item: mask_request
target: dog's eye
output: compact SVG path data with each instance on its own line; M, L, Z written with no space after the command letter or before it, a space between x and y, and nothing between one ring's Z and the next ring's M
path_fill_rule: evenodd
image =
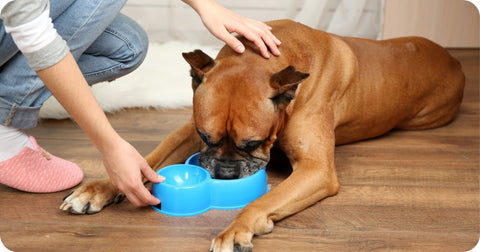
M241 146L237 147L240 150L244 152L248 153L252 152L262 145L264 142L265 141L258 140L254 140L252 141L247 141L243 142Z
M211 140L209 139L211 139L209 135L205 133L198 130L197 131L197 132L199 135L202 141L206 144L210 146L211 144L212 146Z
M197 132L204 143L208 145L210 147L217 147L221 145L221 141L216 143L213 143L210 136L204 132L201 131L197 129Z

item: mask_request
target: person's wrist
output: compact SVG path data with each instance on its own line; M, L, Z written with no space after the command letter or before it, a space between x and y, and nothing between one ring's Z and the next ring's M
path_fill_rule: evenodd
M202 0L198 1L184 1L191 7L195 10L202 20L205 15L208 15L207 12L216 6L220 6L215 1L211 0Z
M93 140L95 146L99 151L102 155L106 154L114 149L118 148L120 146L124 143L124 139L116 132L113 130L109 132L102 134L98 137L98 139Z

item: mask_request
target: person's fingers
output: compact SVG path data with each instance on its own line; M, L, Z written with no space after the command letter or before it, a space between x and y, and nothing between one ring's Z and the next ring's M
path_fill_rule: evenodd
M266 37L265 39L263 38L259 35L258 34L244 33L244 35L246 38L254 43L260 51L261 55L266 58L270 58L269 52L269 48L267 48L266 41L264 40L267 40L269 44L273 43ZM278 50L275 45L275 48L274 46L273 50Z
M280 51L279 51L278 47L281 43L281 41L276 38L271 32L268 37L264 39L263 40L268 47L272 53L273 55L278 56L280 55Z
M134 206L139 207L150 205L158 205L160 202L160 200L152 195L150 191L142 184L138 185L136 185L131 187L129 190L125 190L123 191L128 199Z
M153 183L160 183L164 181L165 179L166 178L158 174L152 169L148 166L143 168L142 167L141 173L142 171L143 176L149 181Z
M150 191L143 186L141 190L136 190L136 196L140 203L138 206L155 205L156 205L160 204L161 200L157 198L152 195Z
M239 25L240 29L235 31L242 35L246 38L254 43L260 51L261 55L266 58L270 58L269 51L276 56L280 55L280 50L279 52L278 46L282 43L271 33L271 27L264 23L253 20L250 20L247 24L240 26Z
M265 58L270 58L269 51L262 38L257 39L259 38L252 40L257 47L259 48L261 55Z
M153 196L151 193L144 185L141 181L140 177L133 178L137 176L130 176L127 180L120 182L121 180L116 176L111 176L112 182L119 190L123 192L128 199L134 206L138 207L150 205L158 205L160 202L160 200ZM163 176L160 180L164 180Z
M216 32L212 32L217 38L223 41L231 48L236 52L239 53L243 53L245 50L245 46L234 36L228 31L224 28L223 28Z

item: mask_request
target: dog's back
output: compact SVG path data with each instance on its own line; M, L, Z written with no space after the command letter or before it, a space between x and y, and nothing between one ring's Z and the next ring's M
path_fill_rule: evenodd
M301 101L302 106L314 107L311 103L318 107L324 105L318 103L318 96L323 104L330 97L336 96L335 127L337 144L352 142L381 135L394 128L405 129L424 129L442 126L453 119L460 106L463 95L465 78L459 62L455 59L443 48L430 40L419 37L408 37L379 41L339 36L319 31L289 20L281 20L268 23L283 42L282 53L287 54L288 64L294 65L297 69L310 73L310 77L298 89L308 91L306 96L299 95L297 99L311 99L311 102ZM326 88L325 79L330 80ZM316 85L323 82L323 86Z
M465 78L459 62L455 59L442 47L427 39L419 37L405 37L395 39L376 41L352 38L341 38L347 43L354 53L358 62L358 79L349 91L359 100L359 104L350 104L350 111L360 113L350 117L355 119L352 124L360 125L381 131L386 132L393 128L406 129L424 129L438 127L450 122L454 117L460 106L462 100ZM368 122L376 122L375 125L368 125ZM369 97L366 99L361 99L357 97Z

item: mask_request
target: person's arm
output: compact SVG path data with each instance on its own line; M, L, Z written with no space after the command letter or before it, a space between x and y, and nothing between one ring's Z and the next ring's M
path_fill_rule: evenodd
M254 20L242 17L216 3L214 0L182 0L187 4L193 8L198 13L207 29L215 36L223 41L238 53L243 53L245 49L244 45L236 38L231 33L235 32L243 36L254 43L260 50L262 57L269 58L268 50L270 50L275 57L281 54L277 47L282 43L272 34L270 27L264 23Z
M154 197L144 185L141 178L142 174L146 179L158 183L165 180L151 169L144 158L138 153L134 147L120 137L110 124L106 116L93 95L90 88L85 80L72 55L69 52L66 57L56 64L48 68L37 71L38 75L52 93L87 135L95 146L102 154L104 164L107 171L113 184L119 188L135 206L156 205L160 203L160 200Z
M6 31L11 34L14 41L19 49L27 59L30 67L35 71L47 87L87 135L95 146L102 154L104 164L111 180L128 198L135 206L156 205L161 201L152 195L143 185L141 175L153 182L162 182L164 178L156 174L149 166L144 158L127 142L120 137L113 128L96 100L71 53L66 43L59 35L55 29L49 14L48 0L25 0L5 1L0 0L0 17L4 22Z

